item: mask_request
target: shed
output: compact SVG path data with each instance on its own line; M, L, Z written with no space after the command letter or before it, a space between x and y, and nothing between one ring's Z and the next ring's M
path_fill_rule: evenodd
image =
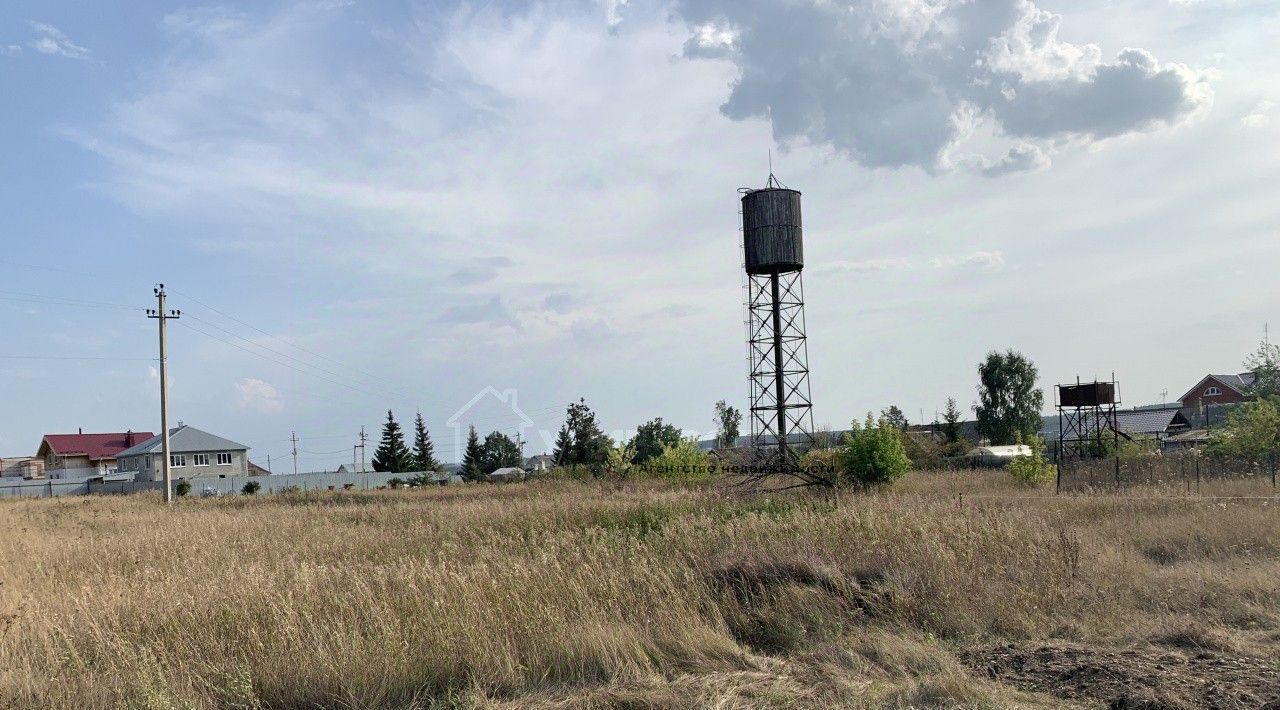
M1020 444L1018 445L986 446L976 447L970 450L964 457L969 463L978 466L991 466L995 467L1004 466L1015 457L1026 456L1033 456L1034 453L1030 446Z
M518 481L524 478L525 472L523 468L517 467L499 468L486 476L490 482L507 482Z

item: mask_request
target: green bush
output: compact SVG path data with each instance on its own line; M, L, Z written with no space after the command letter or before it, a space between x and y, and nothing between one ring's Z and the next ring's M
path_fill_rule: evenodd
M245 483L241 490L242 495L254 495L260 490L261 486L259 482L255 481L250 481Z
M800 462L801 468L812 475L834 481L838 481L845 477L841 451L837 449L811 449L802 456Z
M190 482L186 480L179 480L175 487L175 494L179 497L184 497L190 493L192 487Z
M1263 454L1280 449L1280 397L1250 402L1232 411L1228 416L1227 426L1212 431L1209 451L1213 453L1250 456Z
M567 466L557 466L542 472L536 476L537 480L548 481L558 481L589 482L595 479L595 475L587 466L579 465L571 465Z
M883 419L877 422L869 412L865 424L860 426L856 420L852 424L852 430L848 436L841 455L845 474L841 482L862 487L869 487L891 484L907 473L912 464L904 449L899 430Z
M1020 484L1028 486L1035 486L1051 481L1055 478L1055 466L1044 459L1042 454L1044 447L1043 441L1038 437L1032 436L1028 444L1032 451L1030 455L1014 457L1008 464L1007 469L1011 477Z
M668 480L680 482L702 482L710 479L713 472L711 459L707 452L701 450L693 439L686 439L675 445L665 447L661 454L651 459L641 467L645 473Z
M394 489L398 489L406 485L406 481L398 477L395 477L388 480L388 484L390 488Z
M907 456L914 470L935 470L943 468L945 464L944 456L948 454L943 443L934 439L933 434L926 432L914 432L899 430L899 435L902 441L904 452Z

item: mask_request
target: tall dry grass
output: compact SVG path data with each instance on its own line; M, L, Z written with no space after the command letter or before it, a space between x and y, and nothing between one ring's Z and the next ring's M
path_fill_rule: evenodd
M7 501L0 508L0 701L13 707L141 708L612 707L1052 706L1053 702L975 678L950 651L968 644L997 639L1061 638L1096 644L1187 638L1268 654L1280 645L1280 510L1268 501L1215 502L1148 497L1050 497L1010 486L996 473L914 474L894 490L877 494L744 496L711 488L573 483L182 501L166 511L154 496Z

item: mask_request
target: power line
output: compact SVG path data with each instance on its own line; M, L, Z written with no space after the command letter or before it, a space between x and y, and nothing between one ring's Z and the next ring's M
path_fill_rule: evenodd
M300 351L328 361L357 373L367 378L381 381L388 385L399 388L400 384L339 361L328 356L308 349L277 336L216 308L187 294L182 294L191 301L200 305L209 310L267 337L285 344Z
M180 326L214 340L238 349L290 370L350 389L361 394L385 397L390 396L395 397L399 396L368 389L343 381L302 370L288 363L245 347L235 342L184 323L179 322ZM492 426L501 426L524 420L514 412L509 415L473 422L468 422L468 426L473 425L479 429ZM559 411L561 407L557 405L523 413L529 418ZM325 438L345 438L350 435L334 435L323 437L314 436L306 438L314 440ZM255 344L267 351L290 357L266 347ZM253 344L253 342L231 332L232 336ZM201 320L205 324L218 327L214 324ZM189 312L183 315L190 316Z
M177 323L182 327L214 340L256 356L272 363L306 376L314 377L333 384L348 388L362 394L369 395L386 396L381 393L364 389L359 386L336 380L311 372L305 371L281 360L276 359L245 347L235 342L184 323Z
M190 318L249 344L255 347L288 359L302 366L307 367L336 378L348 379L348 376L342 374L305 361L247 338L222 327L210 321L188 314ZM394 398L402 395L388 391L381 391L369 389L368 392Z
M341 385L365 394L374 394L395 400L404 397L400 392L384 391L367 387L363 382L357 385L347 384L347 376L254 341L208 320L193 316L189 317L255 347L288 359L303 366L342 380L325 379L331 383ZM367 378L385 383L399 390L403 389L401 385L386 378L378 376L286 340L183 292L173 291L210 311L285 345L357 373ZM517 413L476 423L476 427L503 426L522 419ZM529 418L558 411L561 407L553 406L546 409L523 413ZM245 350L276 364L288 367L284 364L250 350ZM221 342L227 342L208 333L201 333ZM330 438L346 438L341 435ZM202 331L186 326L197 332Z
M91 308L100 308L139 311L144 309L134 306L102 302L89 301L85 300L24 293L8 291L0 291L0 294L12 294L10 295L0 295L0 300L46 305Z
M0 359L31 360L53 360L64 361L68 360L75 361L81 360L90 361L147 361L154 362L157 358L117 357L83 356L49 356L27 355L0 355Z

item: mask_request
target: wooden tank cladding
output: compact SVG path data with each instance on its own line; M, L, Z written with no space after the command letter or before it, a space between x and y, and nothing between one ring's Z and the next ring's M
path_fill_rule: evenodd
M802 270L803 266L803 253L801 207L801 193L795 190L770 188L752 191L742 197L744 237L745 263L748 273L756 274L783 273Z

